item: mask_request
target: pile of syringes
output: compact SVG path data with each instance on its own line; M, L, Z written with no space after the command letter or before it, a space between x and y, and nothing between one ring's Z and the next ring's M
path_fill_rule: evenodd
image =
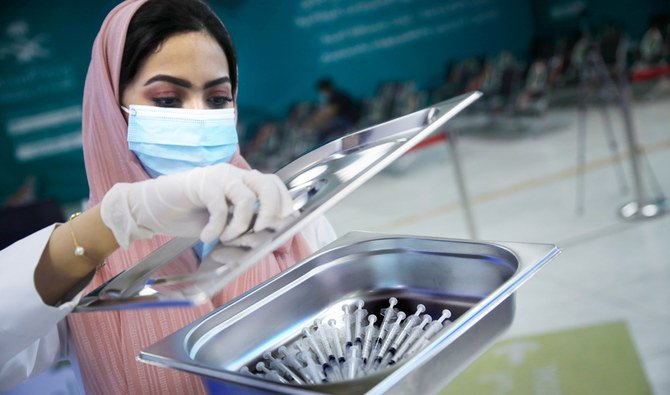
M423 314L426 309L424 305L418 303L415 313L409 316L395 307L399 301L391 296L388 308L381 309L381 324L377 326L378 317L363 310L364 301L360 299L356 300L355 309L348 305L342 305L343 314L341 326L332 318L326 323L321 320L316 320L313 325L302 330L303 337L289 345L280 347L275 351L276 356L269 350L262 355L266 362L258 362L253 370L246 366L240 369L241 373L287 384L308 385L339 382L369 375L397 363L421 350L437 332L450 323L451 312L445 309L436 321L428 314Z

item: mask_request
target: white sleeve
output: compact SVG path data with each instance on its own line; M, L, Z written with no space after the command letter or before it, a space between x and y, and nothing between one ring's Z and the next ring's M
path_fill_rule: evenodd
M322 215L304 228L301 233L310 247L313 253L314 252L335 240L337 236L332 226L325 216Z
M52 225L23 239L0 251L0 289L2 293L0 299L0 379L0 391L5 391L48 368L56 361L63 358L66 351L67 333L67 324L64 319L76 305L81 297L81 291L71 300L56 307L45 305L34 286L34 272L49 239L56 225Z

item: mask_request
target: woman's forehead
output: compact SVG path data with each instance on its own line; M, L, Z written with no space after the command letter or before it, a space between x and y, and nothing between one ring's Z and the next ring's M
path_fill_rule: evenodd
M157 74L171 75L177 77L187 79L195 85L201 85L213 79L229 76L229 65L225 53L217 41L209 33L199 32L189 32L175 35L169 38L159 46L155 52L148 57L139 71L138 76L141 80L145 80Z

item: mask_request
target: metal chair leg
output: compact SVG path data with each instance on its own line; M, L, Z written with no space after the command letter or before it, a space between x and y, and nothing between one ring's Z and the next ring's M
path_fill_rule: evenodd
M625 82L620 82L620 89L619 102L624 120L626 139L630 154L630 161L632 169L634 190L633 191L633 200L622 206L619 212L624 219L628 219L651 218L663 215L667 212L668 207L666 198L661 194L655 197L650 197L645 188L641 166L641 158L644 154L639 147L632 117L631 94L629 85Z
M455 131L446 132L446 138L449 151L454 167L454 171L457 184L460 201L462 206L466 223L470 237L476 240L477 236L477 233L472 210L468 193L466 188L461 166L460 163L460 159L456 145L457 134Z
M600 110L605 129L604 127L605 136L608 141L608 147L616 162L615 165L615 171L619 184L620 189L623 194L628 194L629 190L628 184L626 180L624 169L615 134L614 134L612 122L608 109L604 106Z
M585 209L585 173L586 151L586 145L587 141L586 132L586 120L587 108L585 103L583 103L578 110L577 154L576 201L576 214L579 216L583 216Z

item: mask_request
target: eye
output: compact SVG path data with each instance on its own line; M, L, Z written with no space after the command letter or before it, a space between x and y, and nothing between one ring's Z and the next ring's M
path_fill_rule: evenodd
M163 97L156 97L151 99L155 104L156 106L161 107L167 107L172 108L181 107L181 101L178 97L170 96L167 96Z
M227 104L232 102L232 98L231 98L227 96L212 96L207 99L207 101L211 108L224 108L228 105Z

